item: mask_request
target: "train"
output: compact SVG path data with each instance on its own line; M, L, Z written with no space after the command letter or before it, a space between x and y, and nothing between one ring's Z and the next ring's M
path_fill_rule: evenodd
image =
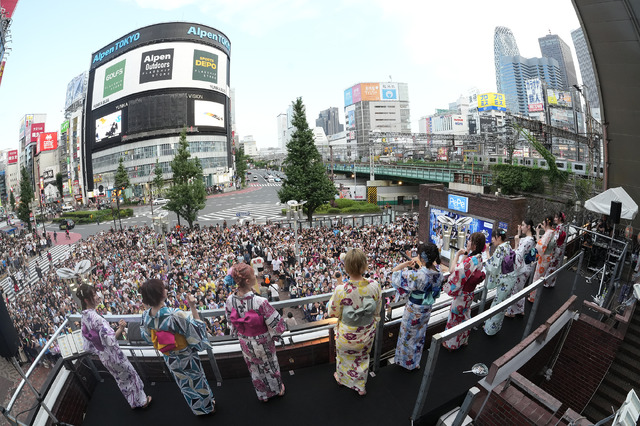
M470 163L477 165L514 164L528 167L545 169L549 169L547 162L544 158L525 157L513 156L511 163L506 155L469 155L467 158L467 164ZM588 175L589 164L585 162L572 160L560 159L556 159L556 166L558 170L565 171L579 175ZM598 175L598 166L594 164L591 175ZM600 176L604 174L604 168L601 163L599 172Z

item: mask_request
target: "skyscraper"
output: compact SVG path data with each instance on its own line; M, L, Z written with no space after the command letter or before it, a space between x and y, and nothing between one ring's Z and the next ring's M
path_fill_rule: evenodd
M316 120L316 126L323 128L326 136L330 136L331 135L342 132L344 130L343 125L339 123L339 112L337 107L331 107L328 109L324 110L319 113L319 117Z
M553 34L549 34L544 37L538 39L541 51L543 57L555 59L559 65L562 78L562 85L559 89L570 89L573 85L577 84L577 79L574 64L569 46L557 35Z
M289 122L287 118L287 113L282 113L277 116L277 129L278 133L277 137L278 143L278 147L282 152L286 151L286 145L288 141L288 134Z
M541 79L548 89L552 89L561 90L562 77L558 63L554 58L526 58L519 56L502 56L500 61L499 76L501 91L505 94L507 106L509 111L523 115L528 115L528 106L525 83L527 80L537 78Z
M495 27L494 36L494 59L497 91L501 93L503 92L499 76L500 74L500 58L503 56L518 56L520 55L518 47L514 36L510 29L502 26Z
M581 27L571 32L573 42L577 57L583 83L587 88L587 98L592 109L600 108L600 103L593 66L592 58Z

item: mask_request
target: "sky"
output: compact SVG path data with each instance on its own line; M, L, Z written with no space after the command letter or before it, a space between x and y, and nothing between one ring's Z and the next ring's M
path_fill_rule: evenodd
M19 0L10 26L12 42L0 88L0 149L18 149L19 120L26 114L46 113L46 132L59 130L63 117L66 87L73 78L89 68L92 53L136 29L155 23L181 21L197 23L213 27L227 35L231 43L230 87L235 89L236 130L241 138L252 135L260 149L277 145L277 115L284 112L297 97L301 97L306 107L307 119L312 129L320 111L332 107L344 108L344 90L360 82L408 82L412 131L417 132L419 118L432 114L477 87L481 93L496 91L493 51L493 36L496 25L512 29L522 57L541 57L538 38L550 33L559 35L571 48L578 76L579 72L570 32L580 26L571 0L539 0L532 2L517 0L482 2L467 0L440 2L413 0L183 0L111 0L99 2L92 0Z

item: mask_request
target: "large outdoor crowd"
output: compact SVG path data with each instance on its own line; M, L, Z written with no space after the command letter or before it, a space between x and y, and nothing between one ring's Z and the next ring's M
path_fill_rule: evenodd
M261 294L271 300L301 297L331 292L347 278L339 256L352 248L359 248L367 254L369 262L368 276L378 281L384 289L391 287L391 269L400 262L399 250L417 246L417 219L410 216L399 217L395 223L357 227L336 223L332 227L304 228L298 232L298 263L295 255L294 230L276 225L219 225L190 230L184 228L176 229L164 236L147 227L134 227L121 231L102 232L77 242L67 260L54 265L44 274L40 272L49 261L45 246L34 244L43 238L34 234L11 239L3 238L0 242L5 248L2 261L13 276L28 277L28 262L36 262L38 276L17 280L17 289L22 290L11 302L5 293L8 308L22 341L22 361L32 361L42 346L68 314L81 312L73 298L67 284L56 275L56 269L63 267L73 268L80 260L87 259L94 268L86 276L86 282L94 284L101 301L96 310L101 314L139 314L145 309L138 287L147 280L155 277L168 283L167 306L188 310L188 295L194 295L198 310L222 308L232 289L229 277L230 269L236 263L246 263L254 267ZM326 304L306 304L299 307L300 312L285 321L290 325L300 320L313 321L326 317ZM223 316L206 322L208 331L212 336L230 332ZM52 362L58 355L54 344L52 353L47 354Z

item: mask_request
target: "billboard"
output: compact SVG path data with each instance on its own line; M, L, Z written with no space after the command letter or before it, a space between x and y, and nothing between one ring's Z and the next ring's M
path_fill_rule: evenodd
M360 85L361 89L361 99L364 101L376 101L380 100L380 87L379 83L363 83Z
M492 133L496 133L497 131L497 118L495 117L480 117L480 133L483 134Z
M531 79L525 81L528 109L529 112L535 112L544 111L544 102L542 90L542 83L540 79Z
M398 87L397 83L393 83L387 82L389 83L380 83L380 100L398 100Z
M547 94L548 104L561 107L572 108L572 97L571 92L565 91L559 91L551 89L547 89Z
M477 95L477 107L478 111L486 111L493 110L502 111L506 111L506 99L504 94L498 93L486 93Z
M467 240L469 235L475 232L482 232L485 236L487 242L491 242L492 231L494 226L494 222L486 221L482 219L453 212L436 207L431 207L429 217L429 239L432 243L436 244L441 251L441 255L449 259L449 249L442 247L443 238L442 231L442 225L436 218L440 216L447 216L455 220L461 217L471 217L472 220L467 231ZM451 234L451 242L455 244L457 237L457 229L454 227Z
M362 99L361 94L361 86L362 85L358 84L352 87L352 99L353 103L361 102Z
M346 107L353 104L353 100L352 89L351 87L344 91L344 103L345 107Z
M30 142L33 143L38 141L39 139L39 135L44 132L45 128L45 123L34 123L31 125L30 132Z
M119 136L121 133L122 127L121 123L122 119L121 111L117 111L108 115L98 118L95 123L95 133L96 131L95 140L96 143L106 139Z
M2 0L1 5L3 9L4 9L3 14L7 20L11 20L12 16L17 4L18 0Z
M227 79L229 63L226 53L212 47L182 42L167 42L137 48L119 56L115 61L108 62L96 68L93 83L91 105L92 110L131 95L149 90L175 88L197 88L217 91L228 96L229 88Z
M12 151L8 151L8 158L7 163L10 164L14 164L18 162L18 150L10 150Z
M50 132L48 133L40 133L38 139L37 152L48 151L54 150L58 148L57 141L57 132Z
M65 110L67 109L76 102L82 99L86 96L88 74L86 71L81 74L75 77L68 83L66 92L65 101Z
M224 105L219 103L208 101L196 100L194 103L194 125L199 126L219 127L224 128L225 126L225 122Z

